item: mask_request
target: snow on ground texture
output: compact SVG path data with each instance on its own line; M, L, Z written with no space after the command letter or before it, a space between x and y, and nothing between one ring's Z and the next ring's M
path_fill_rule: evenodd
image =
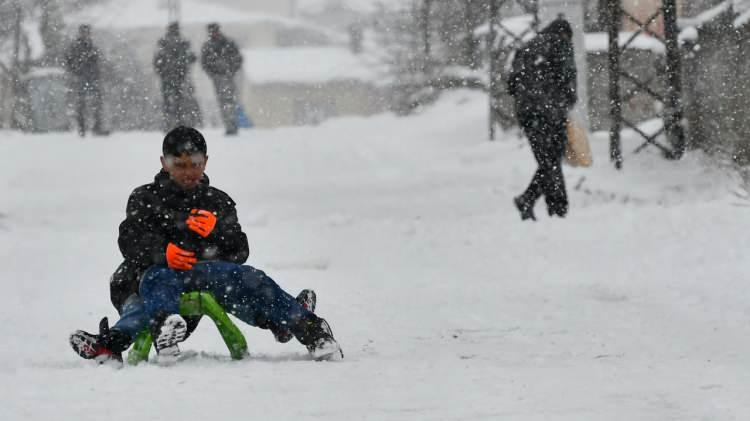
M2 141L0 228L1 271L6 299L0 314L0 420L173 420L223 419L324 420L746 420L750 415L747 351L750 347L750 299L744 260L749 245L747 209L734 205L732 178L706 167L697 153L677 162L663 161L652 148L633 156L637 142L625 142L625 170L617 173L607 161L606 138L594 135L595 167L566 170L573 211L565 220L547 218L543 202L536 207L539 223L522 223L510 200L525 187L535 166L524 140L509 132L493 144L485 140L485 100L476 94L458 93L412 119L390 116L332 121L318 127L244 131L236 138L224 138L218 130L207 130L211 182L233 195L252 247L249 263L265 270L292 294L307 286L318 291L318 313L328 319L347 356L341 363L312 363L299 343L276 344L270 333L243 325L253 358L232 362L214 327L206 320L182 350L197 355L169 369L151 364L117 370L79 359L69 348L66 336L76 328L94 330L101 315L116 316L108 298L108 277L120 260L115 241L128 193L136 186L150 181L158 166L161 133L117 133L108 138L80 139L72 134L24 135L4 131Z

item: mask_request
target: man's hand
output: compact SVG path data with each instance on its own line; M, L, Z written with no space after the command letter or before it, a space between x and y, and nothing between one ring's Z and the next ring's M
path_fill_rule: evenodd
M176 270L191 270L197 261L197 259L194 252L189 251L182 249L173 243L168 243L166 250L166 259L169 268Z
M217 222L217 217L211 212L206 210L192 209L191 214L186 221L188 228L205 238L212 232Z

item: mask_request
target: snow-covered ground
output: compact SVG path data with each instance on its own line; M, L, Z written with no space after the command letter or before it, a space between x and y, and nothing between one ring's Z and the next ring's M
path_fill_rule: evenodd
M377 420L750 420L750 291L747 287L748 209L737 205L733 177L708 167L700 154L692 153L678 163L661 160L652 148L633 156L637 142L626 142L625 169L619 173L608 163L606 137L594 135L595 166L589 169L565 169L573 208L567 219L548 219L542 202L537 207L538 223L522 223L510 200L525 187L535 166L525 141L508 132L495 142L486 142L485 98L475 93L454 93L414 118L340 119L312 128L243 131L238 138L224 138L218 130L207 130L211 182L234 196L253 251L249 263L265 270L292 294L307 286L318 291L318 312L329 320L347 356L341 363L307 362L305 349L297 343L276 344L270 333L239 324L248 337L252 358L232 362L214 327L206 320L182 349L197 356L169 369L153 364L115 369L79 359L69 348L66 336L77 327L94 331L100 316L117 316L108 299L108 277L120 260L115 241L127 197L133 187L148 182L158 169L161 133L117 133L108 138L80 139L72 134L29 135L1 133L0 270L5 299L0 312L0 420Z

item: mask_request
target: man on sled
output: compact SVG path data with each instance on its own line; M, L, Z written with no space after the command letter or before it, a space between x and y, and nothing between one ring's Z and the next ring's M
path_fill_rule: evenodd
M314 314L315 293L306 289L295 299L263 272L244 263L250 254L247 238L238 221L234 201L224 192L209 185L209 179L204 173L208 157L206 143L201 133L192 128L180 126L167 133L162 146L161 169L152 183L136 188L129 197L126 218L120 225L118 243L125 260L112 276L110 285L111 299L121 318L110 329L106 318L102 319L99 335L78 330L70 336L71 347L84 359L122 360L121 354L130 346L141 331L149 328L159 356L176 357L179 353L178 343L185 340L198 323L199 317L184 317L179 314L180 297L184 293L195 291L209 292L224 310L250 325L271 330L279 342L287 342L294 336L304 345L315 359L337 359L344 356L326 321Z

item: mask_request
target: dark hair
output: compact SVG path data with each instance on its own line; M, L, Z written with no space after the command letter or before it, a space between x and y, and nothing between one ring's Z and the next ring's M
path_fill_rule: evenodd
M209 23L207 26L208 32L211 33L216 33L220 31L220 26L219 24L214 22L215 23Z
M198 153L205 155L207 154L207 147L206 142L202 134L192 127L180 126L173 129L166 134L163 142L162 151L164 156L173 156L178 157L186 153L190 155Z

